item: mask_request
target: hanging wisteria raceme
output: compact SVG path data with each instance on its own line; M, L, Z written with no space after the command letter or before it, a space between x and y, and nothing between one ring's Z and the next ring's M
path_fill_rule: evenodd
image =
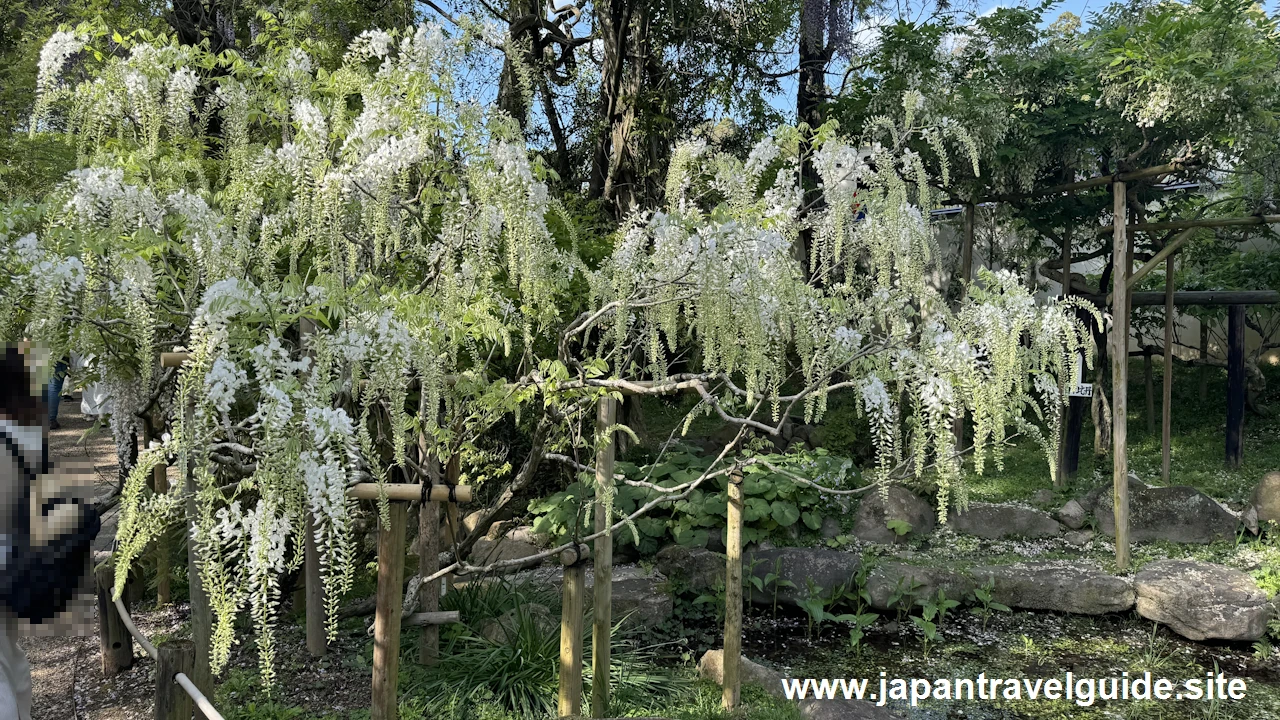
M24 231L1 261L14 280L0 310L19 331L56 349L91 354L117 398L115 432L123 452L140 424L170 430L138 458L122 493L117 566L127 568L154 538L179 519L185 484L158 496L144 482L154 465L168 461L192 484L196 510L189 523L215 618L213 666L223 666L236 639L235 617L246 608L254 622L264 678L270 680L280 576L302 563L304 529L310 525L321 560L331 637L339 603L353 580L351 483L420 478L427 461L461 453L472 481L528 482L544 452L592 445L595 435L579 430L612 381L665 381L676 364L705 411L766 433L797 405L810 420L821 419L830 392L856 393L876 435L876 477L888 483L902 468L937 481L941 512L964 499L963 474L950 422L965 411L975 417L975 469L1000 448L1008 427L1037 427L1052 464L1063 391L1091 337L1069 306L1037 304L1011 275L986 273L956 310L929 284L937 259L932 196L921 160L904 147L917 134L940 152L972 149L967 134L943 122L927 124L924 98L908 94L905 126L878 119L862 138L844 138L833 128L777 128L741 160L698 141L673 153L664 208L626 217L603 264L591 268L573 252L577 232L510 118L458 95L451 74L475 38L425 26L358 36L335 69L320 69L301 47L284 42L258 45L252 61L152 38L87 66L87 80L68 87L57 76L67 59L106 37L90 27L54 36L42 60L38 127L60 124L75 135L83 167L70 175L30 236ZM505 418L536 418L530 459L517 471L474 439ZM157 355L176 348L191 355L177 374L158 369ZM801 177L806 153L822 183L806 194Z

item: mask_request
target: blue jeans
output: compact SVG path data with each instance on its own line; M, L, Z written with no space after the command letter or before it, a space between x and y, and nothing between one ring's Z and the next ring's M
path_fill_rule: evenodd
M64 382L69 370L68 359L63 359L56 363L48 384L46 394L46 402L48 410L48 419L51 423L57 420L61 398L61 393Z

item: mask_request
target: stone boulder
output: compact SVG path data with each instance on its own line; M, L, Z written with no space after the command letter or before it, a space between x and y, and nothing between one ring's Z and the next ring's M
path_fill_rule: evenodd
M612 616L615 622L625 617L628 623L644 627L651 627L662 623L672 616L674 609L674 602L667 586L666 577L659 572L632 565L615 567L613 571L612 592ZM592 573L588 572L587 576L590 585Z
M1092 489L1078 500L1079 504L1088 512L1096 514L1098 501L1104 496L1111 496L1113 489L1112 483L1107 482ZM1131 497L1135 494L1150 487L1139 479L1135 473L1129 472L1128 478L1129 493Z
M993 582L992 599L1013 608L1057 611L1066 613L1095 615L1128 610L1135 604L1135 590L1127 579L1109 575L1092 566L1049 561L1039 561L1011 565L979 567L972 571L975 583L980 586Z
M1070 545L1077 547L1084 547L1090 544L1095 537L1095 533L1092 530L1084 529L1082 530L1077 530L1064 533L1063 540Z
M1031 503L1040 506L1051 506L1055 501L1056 497L1053 491L1048 489L1042 488L1034 492L1030 499Z
M866 579L866 588L872 606L880 610L893 610L891 596L900 588L904 590L914 587L914 598L936 598L938 591L942 590L947 598L964 602L975 587L973 579L961 572L942 567L917 566L898 563L884 563L871 570Z
M757 550L745 555L745 567L752 567L751 573L763 581L768 575L776 571L780 578L792 583L794 587L778 587L776 600L780 604L794 606L809 596L809 581L813 582L818 592L825 597L829 596L839 588L850 588L861 565L859 556L843 551L818 548L779 548L766 550ZM761 605L772 605L774 598L774 586L765 585L763 592L752 589L751 602Z
M902 487L889 486L886 499L878 490L871 491L861 502L855 515L852 533L857 539L867 542L890 544L904 540L887 526L890 521L901 520L911 527L910 535L922 536L932 533L936 525L936 512L929 503Z
M1061 507L1057 513L1057 520L1064 526L1072 530L1078 530L1082 528L1087 521L1088 513L1082 505L1076 500L1070 500Z
M1237 641L1254 641L1264 637L1273 608L1265 592L1259 588L1250 576L1237 570L1214 564L1190 560L1164 560L1148 564L1135 576L1134 584L1137 594L1137 610L1142 617L1167 625L1176 632L1192 640L1219 639Z
M1028 507L982 503L971 503L966 511L953 515L949 521L955 531L988 539L997 539L1007 537L1034 538L1056 537L1061 531L1061 525L1046 512Z
M726 557L702 548L692 548L674 544L665 547L659 551L655 557L655 567L664 575L677 584L680 589L697 592L713 588L723 582L726 569Z
M540 634L547 635L558 633L561 620L554 616L546 606L534 603L528 603L519 608L513 608L502 615L482 623L480 630L481 636L497 644L505 643L514 637L521 623L520 613L523 613Z
M1261 523L1274 522L1280 523L1280 470L1266 474L1252 493L1252 504L1257 514L1257 521Z
M471 560L479 564L486 564L501 561L523 559L540 553L541 549L532 543L507 537L496 539L482 538L476 541L471 551Z
M1129 532L1132 543L1159 540L1181 543L1207 544L1219 540L1233 540L1239 523L1239 518L1212 498L1193 487L1179 486L1175 487L1149 487L1130 491L1129 505L1130 509ZM1094 511L1099 530L1109 537L1115 537L1113 495L1105 494L1098 498Z
M799 715L807 720L899 720L900 716L866 701L852 700L821 700L807 699L798 701ZM775 697L786 699L782 686L783 676L778 672L753 662L744 657L740 657L739 671L741 684L757 684ZM723 650L709 650L700 658L698 666L700 677L717 685L723 686ZM875 692L879 687L873 683L869 683L868 692Z

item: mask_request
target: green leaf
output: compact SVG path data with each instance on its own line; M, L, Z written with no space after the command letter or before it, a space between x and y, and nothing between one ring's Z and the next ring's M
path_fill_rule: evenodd
M815 531L821 529L822 520L821 516L817 513L810 511L806 511L801 514L801 517L805 525L810 529Z
M755 497L747 497L744 503L743 520L748 523L754 522L769 515L771 511L771 507L768 501Z
M786 527L793 525L800 517L800 512L794 504L785 501L775 500L771 505L771 518L780 525Z

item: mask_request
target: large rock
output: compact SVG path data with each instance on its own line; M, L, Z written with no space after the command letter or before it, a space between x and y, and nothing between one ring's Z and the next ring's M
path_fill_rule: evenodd
M1047 610L1069 613L1095 615L1126 610L1134 606L1135 592L1129 580L1107 574L1091 566L1049 561L1041 561L1009 565L980 567L972 571L975 583L981 586L993 582L992 599L1012 608Z
M1209 496L1191 486L1149 487L1131 491L1129 501L1130 510L1129 527L1130 541L1135 542L1162 540L1173 542L1207 544L1218 540L1233 540L1239 520L1235 515ZM1105 494L1098 498L1094 511L1099 530L1109 537L1115 537L1113 495Z
M807 720L898 720L900 716L866 701L852 700L815 700L811 698L798 701L799 714ZM782 686L783 676L775 671L755 663L744 657L740 657L739 672L741 684L757 684L775 697L787 699ZM718 685L723 685L723 650L710 650L703 655L698 664L699 673L702 678ZM878 691L878 686L869 682L868 691L873 692Z
M655 570L646 570L638 566L614 567L612 587L612 614L615 621L627 617L627 622L643 627L651 627L662 623L672 616L674 607L665 576Z
M673 581L678 589L697 592L713 588L723 582L726 569L726 557L702 548L693 548L672 544L660 550L655 557L655 567L668 578Z
M1059 509L1057 513L1057 520L1066 527L1072 530L1078 530L1082 528L1087 520L1088 513L1082 505L1076 500L1070 500Z
M521 612L541 635L549 635L558 632L560 619L554 616L546 606L534 603L528 603L519 608L513 608L502 615L482 623L479 635L495 643L501 644L513 639L521 626Z
M487 564L501 561L527 558L539 554L542 550L532 543L506 537L496 539L482 538L476 541L471 552L471 560L480 564Z
M1113 484L1107 482L1092 489L1077 501L1087 512L1096 513L1098 501L1104 496L1110 496L1113 491ZM1130 472L1127 477L1130 497L1132 497L1135 493L1151 488L1139 479L1135 473Z
M887 526L890 521L899 520L909 524L912 535L929 535L936 527L936 512L927 502L902 487L890 485L884 498L878 490L870 492L862 501L855 515L852 534L859 539L868 542L887 544L904 540Z
M1259 523L1275 522L1280 523L1280 470L1266 474L1252 493L1252 502L1257 514L1257 519Z
M1061 531L1061 525L1046 512L1028 507L982 503L972 503L966 511L954 515L949 521L956 531L983 538L996 539L1005 537L1040 538L1057 536Z
M810 596L809 584L811 580L818 593L827 597L841 588L850 589L861 564L860 557L847 552L817 548L778 548L751 552L746 557L746 565L752 568L752 574L764 581L768 575L776 572L781 579L792 583L794 587L778 587L776 599L779 604L798 606L799 601ZM774 586L765 585L763 592L752 589L751 599L755 604L770 605L774 600Z
M1134 584L1137 594L1137 610L1142 617L1164 624L1185 637L1193 640L1218 639L1238 641L1254 641L1263 637L1273 608L1266 595L1247 574L1224 566L1190 560L1165 560L1151 563L1135 576Z
M915 599L936 598L939 590L943 591L947 598L964 602L975 586L974 581L961 572L942 567L917 566L898 563L884 563L871 570L866 579L866 587L872 606L881 610L895 610L890 600L899 589L906 590L913 588L914 598L906 601L911 605Z

